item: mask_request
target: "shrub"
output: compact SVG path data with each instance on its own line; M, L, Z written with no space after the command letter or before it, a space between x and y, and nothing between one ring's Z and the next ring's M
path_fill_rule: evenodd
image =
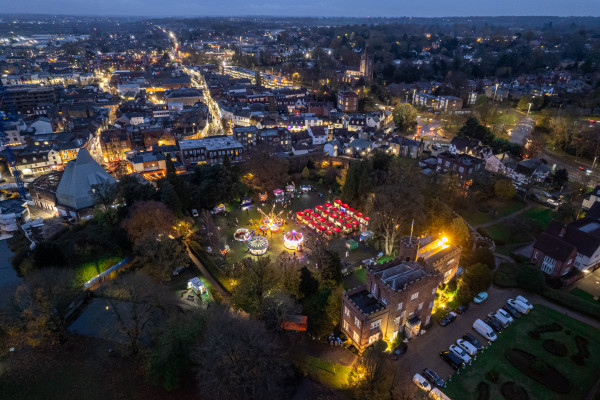
M489 386L486 382L480 381L477 386L478 390L478 395L477 399L480 400L489 400L490 396L490 388Z
M539 360L532 354L520 349L514 348L506 352L506 357L512 365L524 374L542 384L552 391L563 394L569 393L571 389L571 383L557 370L543 360Z
M514 382L504 382L501 388L501 393L505 399L514 400L528 400L529 396L527 392L523 387L519 385Z
M495 272L493 276L493 281L495 285L504 288L512 288L517 287L516 276L517 278L517 269L515 265L507 263L502 263Z
M567 355L567 347L562 343L558 341L552 339L548 339L543 341L542 345L544 349L550 353L560 357L563 357Z
M536 328L528 332L528 334L531 338L535 340L539 340L541 336L540 337L540 332L538 328Z
M587 339L578 335L574 337L578 349L578 353L572 356L571 355L571 360L578 365L583 366L585 365L585 360L589 355L589 351L587 347Z
M547 288L541 292L543 296L557 304L589 316L596 319L600 320L600 305L580 298L569 293L553 289Z
M499 375L498 371L494 370L491 370L487 372L486 376L489 381L493 383L497 383L499 379Z
M545 284L545 278L543 274L539 269L527 266L521 266L518 270L516 278L516 282L519 287L530 292L539 292L544 288Z

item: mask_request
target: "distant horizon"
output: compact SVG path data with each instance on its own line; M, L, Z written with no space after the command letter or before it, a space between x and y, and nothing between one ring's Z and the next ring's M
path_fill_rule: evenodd
M29 0L25 2L14 2L4 5L1 15L18 14L41 15L57 15L83 17L195 18L202 17L281 17L286 18L301 17L380 18L438 18L501 17L600 17L600 6L597 0L573 0L566 2L562 0L505 0L498 2L475 0L461 0L456 3L450 3L445 0L430 0L426 3L417 3L405 0L375 0L368 2L361 0L331 0L327 2L316 0L306 0L301 3L284 3L279 0L223 0L214 3L203 0L171 0L166 8L163 0L105 0L98 2L91 0Z

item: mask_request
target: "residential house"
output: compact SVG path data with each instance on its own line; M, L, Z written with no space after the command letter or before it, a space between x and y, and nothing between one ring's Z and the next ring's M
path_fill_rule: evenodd
M349 90L341 91L337 94L337 109L344 113L353 113L358 111L358 102L359 98L357 93Z
M187 166L198 164L222 164L225 157L227 156L231 162L238 162L243 159L244 151L242 144L232 135L216 135L199 139L179 140L179 146L181 153L182 159Z
M483 169L484 161L475 157L465 154L453 154L448 151L445 151L437 154L437 170L443 173L450 172L454 172L463 179L465 179L482 170Z
M576 246L573 245L556 236L546 233L542 233L535 241L530 259L531 263L537 266L543 272L549 276L555 278L559 278L567 274L574 266L578 252Z
M328 128L324 126L310 126L306 129L308 133L312 139L312 145L322 145L326 143L328 139Z

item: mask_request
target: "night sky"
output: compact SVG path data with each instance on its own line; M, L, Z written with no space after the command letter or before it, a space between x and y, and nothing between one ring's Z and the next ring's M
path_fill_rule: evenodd
M600 0L594 0L395 0L301 0L297 1L283 0L29 0L23 1L1 0L2 13L36 13L103 16L118 15L163 17L174 16L226 16L261 15L284 16L346 16L357 17L376 16L394 17L405 16L428 17L453 16L510 16L517 15L574 16L600 16Z

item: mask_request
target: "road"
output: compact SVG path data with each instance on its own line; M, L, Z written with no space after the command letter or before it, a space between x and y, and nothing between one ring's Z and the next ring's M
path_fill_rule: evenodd
M589 175L585 170L591 170L591 162L588 160L572 160L568 158L560 156L547 150L546 149L541 157L548 161L550 166L556 165L555 169L559 169L563 168L567 170L569 178L579 183L587 181L588 185L593 187L600 182L600 172L598 169L594 169Z
M183 67L185 72L191 76L193 85L202 89L205 102L207 104L211 117L209 132L216 134L224 134L224 131L221 118L218 104L215 102L210 93L210 91L203 76L199 71L185 67Z

